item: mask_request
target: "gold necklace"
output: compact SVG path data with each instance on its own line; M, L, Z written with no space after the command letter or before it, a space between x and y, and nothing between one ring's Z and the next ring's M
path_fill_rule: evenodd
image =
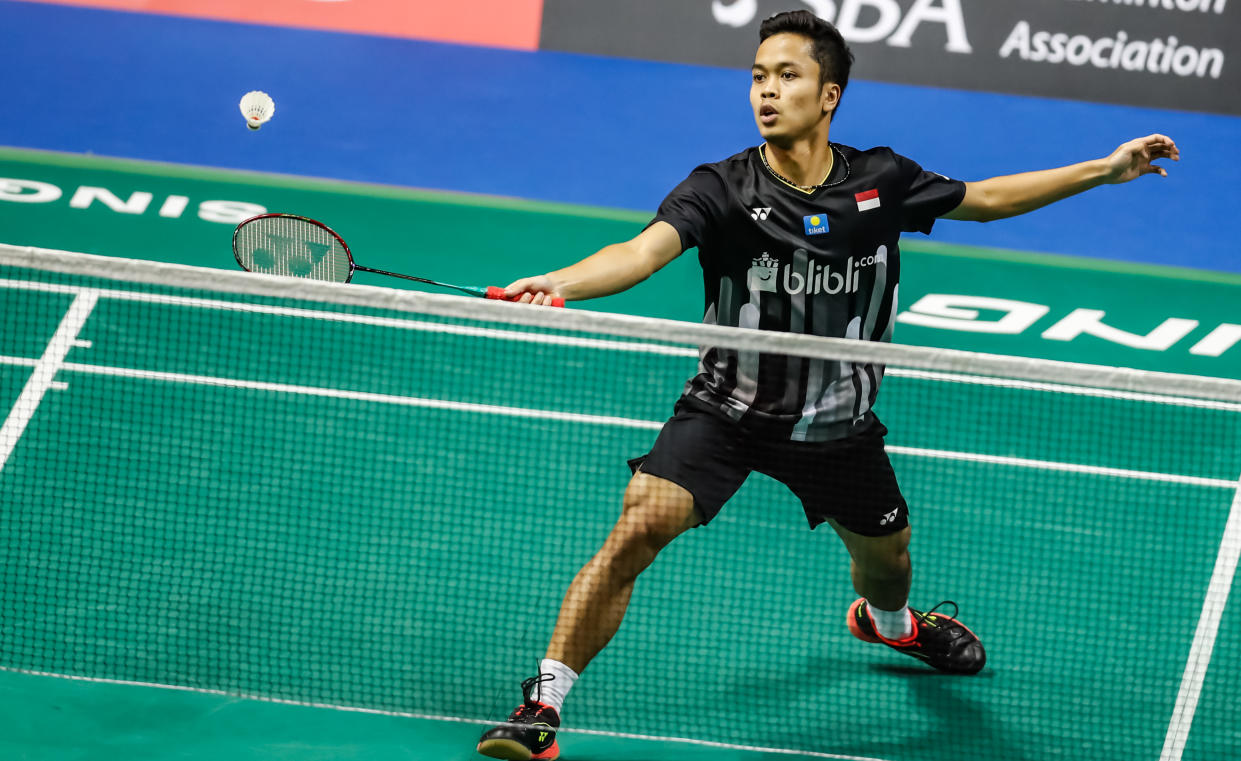
M833 155L840 158L844 165L844 176L834 182L803 186L793 182L776 171L769 163L765 154L766 142L759 149L761 161L766 169L775 177L786 184L803 191L810 191L835 186L845 181L849 176L851 168L848 161L844 156L833 144L829 143L829 149L833 151Z

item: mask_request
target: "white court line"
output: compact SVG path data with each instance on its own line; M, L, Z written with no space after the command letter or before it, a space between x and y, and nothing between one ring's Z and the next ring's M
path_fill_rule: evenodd
M3 468L47 391L53 388L58 371L62 368L64 359L77 340L77 336L97 302L98 294L88 289L82 289L77 295L49 342L42 356L33 365L33 370L23 389L0 429L0 471Z
M113 289L92 289L102 298L144 303L168 305L363 325L403 330L433 332L490 339L628 352L697 359L700 353L696 347L601 339L468 326L424 321L220 300L136 292ZM885 376L1038 391L1070 395L1142 401L1168 405L1241 412L1241 404L1236 403L1071 385L964 374L893 367L886 370ZM84 289L77 286L0 278L0 287L60 294L76 294Z
M438 409L532 419L538 419L658 431L664 422L619 417L492 405L267 382L70 363L64 363L63 371L143 380L302 395L422 408ZM886 450L893 454L938 459L974 462L1049 471L1071 472L1108 477L1162 482L1236 490L1236 481L1209 478L974 453L887 445ZM0 356L0 365L14 358Z
M1110 477L1163 482L1237 490L1237 482L1225 479L1217 479L1096 466L1021 458L909 447L888 444L885 448L890 453L929 458L976 462L1015 467L1022 467L1053 471L1069 472Z
M790 355L856 363L877 363L891 366L1058 383L1073 376L1075 386L1241 402L1241 380L982 353L776 331L758 330L585 310L541 309L504 302L355 284L345 284L85 254L0 244L0 265L125 283L125 287L148 286L204 291L255 298L314 303L424 315L430 312L445 318L499 323L564 332L592 334L610 333L666 344L721 346L728 349Z
M92 683L153 688L258 701L276 704L423 720L491 726L504 723L494 720L393 711L268 697L260 695L238 694L213 689L63 674L0 666L0 671ZM562 733L644 741L667 742L760 753L850 761L885 761L877 758L735 744L696 739L564 727Z
M101 298L164 305L178 306L353 324L512 341L691 358L699 357L696 349L683 346L579 337L542 333L476 327L398 318L394 318L219 300L123 291L110 289L90 289ZM75 294L85 289L81 287L6 279L0 279L0 287L63 294Z
M256 381L249 381L179 373L172 373L67 363L62 367L66 371L156 381L262 391L277 393L344 399L394 405L516 417L632 428L658 430L663 422L638 420L615 416L607 416L482 404L403 396Z
M995 387L1038 391L1080 396L1149 402L1165 405L1191 407L1236 412L1241 410L1241 404L1237 403L1161 395L1042 382L903 368L891 368L885 371L885 376L938 381Z
M1226 606L1241 553L1241 484L1236 484L1238 488L1233 500L1190 650L1159 761L1180 761L1188 738L1212 654L1221 619Z

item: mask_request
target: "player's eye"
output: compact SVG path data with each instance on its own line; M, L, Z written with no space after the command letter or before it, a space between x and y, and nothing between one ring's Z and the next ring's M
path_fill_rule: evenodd
M753 81L757 83L763 81L763 75L758 73L753 73Z
M789 81L796 78L796 73L789 71L785 71L787 72L783 72L782 77L785 81Z

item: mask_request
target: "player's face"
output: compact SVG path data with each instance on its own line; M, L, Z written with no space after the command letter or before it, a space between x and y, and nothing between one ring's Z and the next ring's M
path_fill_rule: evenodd
M771 36L759 45L753 66L750 99L759 132L765 140L779 144L789 143L806 136L825 119L829 118L839 99L840 87L834 83L820 85L820 67L813 57L813 42L799 34L783 33Z

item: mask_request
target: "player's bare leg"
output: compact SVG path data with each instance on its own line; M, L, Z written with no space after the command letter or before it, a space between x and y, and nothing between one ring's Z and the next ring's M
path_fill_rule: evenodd
M855 589L861 597L850 607L848 623L851 632L863 641L880 643L917 658L942 671L964 674L975 674L985 666L986 656L982 644L972 632L955 618L956 611L950 616L937 612L939 605L924 613L908 608L907 602L912 576L912 566L908 549L911 533L910 528L882 537L867 537L848 530L832 521L833 527L844 542L851 555L851 572Z
M885 537L869 537L847 530L834 521L829 521L848 549L851 559L851 574L855 591L874 606L883 610L897 611L906 606L912 578L912 565L908 549L911 536L910 526Z
M586 665L605 647L617 631L627 608L636 578L675 537L699 523L690 493L672 482L640 472L633 476L624 495L621 515L599 552L578 572L563 600L557 623L538 676L522 682L524 701L509 717L508 724L484 732L477 751L492 758L543 761L553 761L560 756L555 730L560 726L559 711L568 690Z
M563 663L578 673L606 646L618 629L626 611L637 576L650 565L660 551L676 537L699 522L693 508L693 496L683 488L667 480L639 472L634 475L624 495L622 513L601 549L577 574L564 597L555 629L548 647L546 657Z

